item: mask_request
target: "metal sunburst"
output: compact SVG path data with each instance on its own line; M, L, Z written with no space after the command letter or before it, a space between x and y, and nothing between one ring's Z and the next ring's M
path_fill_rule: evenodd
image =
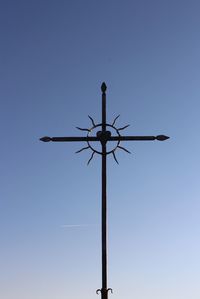
M83 147L75 153L79 153L84 151L90 149L92 152L91 156L87 163L88 166L96 153L97 154L102 155L102 151L100 151L94 148L95 147L91 145L91 141L87 140L87 147ZM79 130L88 132L87 133L87 138L91 136L92 136L93 131L97 129L98 128L102 128L102 123L96 124L95 123L94 119L90 116L88 114L88 116L92 123L92 127L88 129L89 128L85 128L75 127ZM121 140L119 139L118 138L116 146L112 149L108 151L106 151L106 155L111 154L112 154L113 157L116 163L119 164L119 163L116 157L116 150L119 149L125 151L125 152L130 154L131 152L127 149L124 147L119 144L121 144ZM119 117L121 115L119 115L113 120L112 124L106 124L106 128L107 127L114 130L116 132L116 136L119 137L121 137L120 131L124 130L130 126L131 125L126 125L122 127L118 128L115 125L116 121ZM106 139L108 139L112 137L111 131L106 130L105 135ZM100 139L101 139L102 131L99 131L96 133L96 137Z

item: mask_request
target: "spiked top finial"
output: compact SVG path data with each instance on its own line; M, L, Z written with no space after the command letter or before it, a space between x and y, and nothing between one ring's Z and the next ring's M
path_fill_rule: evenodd
M102 93L106 93L105 92L107 88L107 87L106 85L104 81L101 86L101 89Z

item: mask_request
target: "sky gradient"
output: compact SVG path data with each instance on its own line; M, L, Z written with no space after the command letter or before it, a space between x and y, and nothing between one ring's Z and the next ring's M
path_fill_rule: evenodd
M123 132L128 135L167 135L171 138L164 142L132 142L123 144L131 151L132 155L119 151L117 155L120 165L116 164L112 158L108 158L108 285L115 293L109 297L115 299L200 299L199 279L200 275L200 187L199 183L200 169L199 113L200 109L200 2L196 0L170 0L166 1L128 0L92 0L56 1L2 0L0 4L0 78L1 82L0 95L1 166L0 211L0 299L87 299L98 298L95 292L101 285L101 238L100 234L101 182L100 158L96 156L87 168L90 152L86 151L78 155L73 154L84 144L46 144L39 141L41 136L85 136L74 127L91 127L87 114L91 115L98 123L101 118L101 84L104 80L107 85L107 117L109 123L120 113L117 126L132 125Z

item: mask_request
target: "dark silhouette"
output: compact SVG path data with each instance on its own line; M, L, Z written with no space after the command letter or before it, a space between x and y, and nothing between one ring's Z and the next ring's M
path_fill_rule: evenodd
M121 136L120 131L126 129L129 125L119 128L115 126L116 121L119 117L118 115L114 120L112 124L107 124L106 119L106 84L103 82L101 86L102 96L102 122L99 124L95 124L94 120L89 116L92 123L92 128L88 129L77 127L79 130L88 132L86 137L48 137L46 136L39 139L44 142L52 141L57 142L87 141L87 146L76 152L79 153L85 150L90 149L92 153L88 163L89 164L93 158L95 154L100 154L102 158L102 288L96 291L97 294L101 293L101 299L108 299L108 292L113 290L111 288L107 288L107 209L106 186L106 165L107 155L111 154L117 163L118 163L115 152L118 148L128 153L130 153L127 149L120 145L122 141L151 141L155 140L164 141L170 137L164 135L152 136ZM108 141L115 141L117 142L116 146L112 149L108 151L106 146ZM101 151L94 148L91 142L97 141L101 143ZM102 129L96 133L96 136L91 136L92 132L98 128ZM112 136L111 132L106 129L109 128L116 132L116 136Z

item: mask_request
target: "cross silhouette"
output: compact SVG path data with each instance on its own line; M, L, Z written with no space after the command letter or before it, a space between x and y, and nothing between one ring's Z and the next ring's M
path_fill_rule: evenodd
M102 236L102 288L97 290L97 294L101 293L101 299L108 299L108 292L113 290L111 288L107 288L107 207L106 184L106 175L107 177L106 169L107 155L111 154L117 163L118 163L115 152L118 148L126 152L130 153L125 147L121 146L121 141L152 141L156 140L163 141L168 139L169 137L164 135L152 136L121 136L120 132L128 127L129 125L119 128L116 127L115 124L119 116L119 115L115 118L112 124L108 124L106 120L106 91L107 87L104 81L101 86L102 96L102 120L100 124L96 124L91 116L89 116L92 123L92 127L88 129L77 127L79 130L87 132L87 136L83 137L51 137L45 136L39 139L44 142L79 142L85 141L87 144L87 146L80 149L75 153L79 153L85 150L90 149L92 152L90 159L88 160L88 164L90 163L96 153L102 156L102 206L101 210L102 214L101 232ZM115 140L116 144L112 149L107 150L107 142ZM101 146L101 150L95 148L92 142L100 142ZM91 136L92 132L96 132L96 136ZM110 130L116 134L113 136ZM95 131L99 129L99 131Z

